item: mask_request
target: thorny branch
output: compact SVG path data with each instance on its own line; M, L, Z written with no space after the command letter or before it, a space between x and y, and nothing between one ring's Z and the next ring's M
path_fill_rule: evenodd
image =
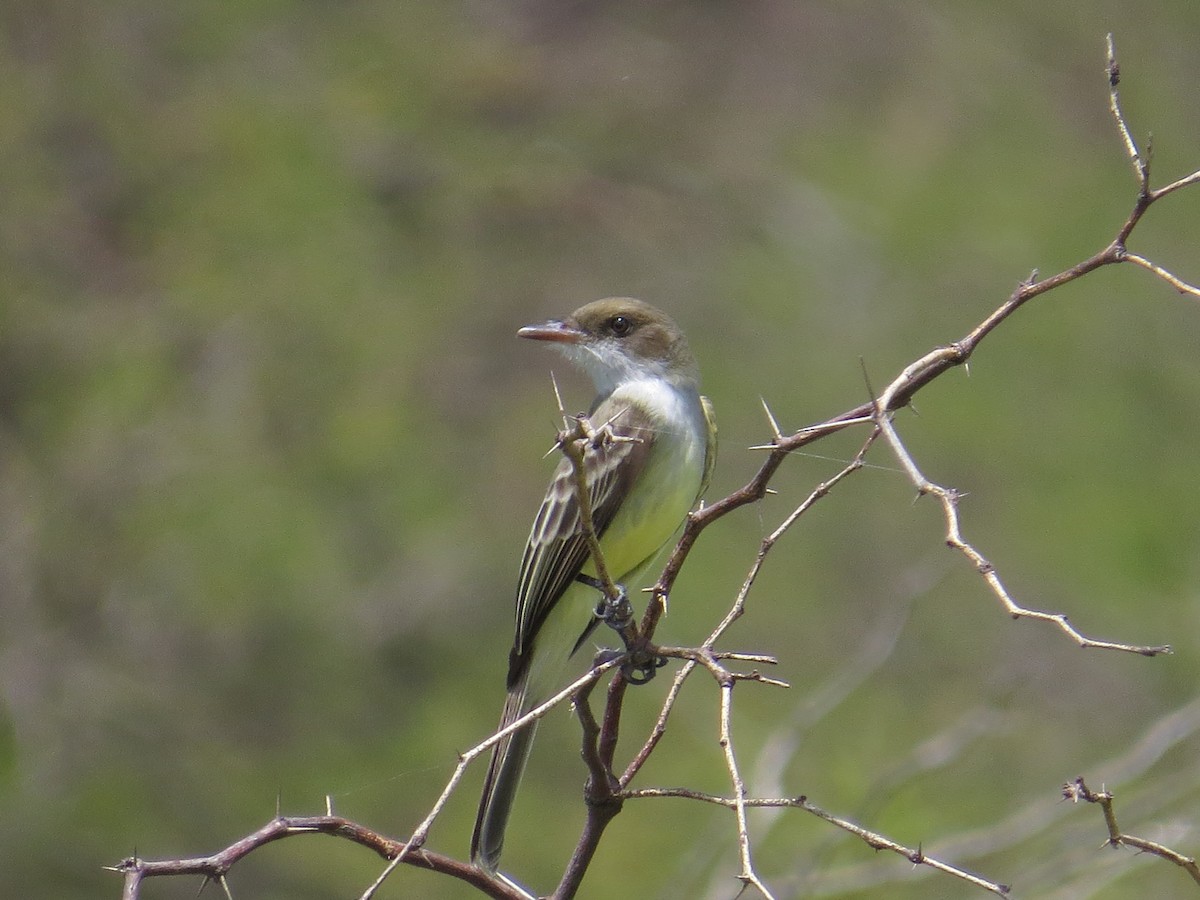
M1079 776L1073 781L1063 785L1062 792L1064 798L1076 802L1098 803L1102 809L1109 836L1106 843L1114 848L1125 846L1158 856L1184 869L1199 886L1200 884L1200 869L1194 857L1188 857L1171 848L1150 840L1121 832L1118 825L1113 807L1114 794L1103 789L1098 792L1092 791L1086 784L1083 777Z
M1149 187L1149 158L1138 150L1121 109L1118 94L1119 74L1111 33L1107 38L1107 67L1111 111L1135 173L1137 192L1134 206L1111 243L1092 257L1041 281L1036 272L1018 285L1009 298L958 341L934 349L903 369L876 399L788 435L783 435L772 418L773 440L764 447L769 454L753 478L744 487L692 514L652 593L657 598L666 598L700 533L718 519L743 506L757 502L767 494L772 476L789 454L834 433L856 425L872 423L889 435L889 442L920 492L939 495L947 515L949 545L964 553L980 571L1012 616L1051 620L1080 645L1152 655L1170 652L1169 646L1144 646L1089 639L1075 630L1063 615L1027 609L1012 600L996 575L993 566L960 537L956 509L959 494L933 484L923 477L888 424L891 415L907 406L921 389L952 368L966 364L979 345L993 330L1031 300L1110 264L1131 263L1152 273L1182 294L1200 299L1200 288L1182 279L1161 266L1127 250L1127 239L1151 205L1180 189L1200 182L1200 169L1157 190ZM651 637L662 612L660 603L650 603L642 620L642 633Z
M405 854L410 865L442 873L466 882L490 897L510 900L524 895L489 879L479 868L450 857L421 849L408 854L406 845L329 811L326 815L297 817L277 816L261 828L216 853L201 857L156 861L142 859L135 855L109 868L125 876L121 900L138 900L144 879L157 876L198 875L203 878L202 886L212 882L220 886L228 899L232 895L226 876L233 865L254 851L273 841L302 834L324 834L345 839L369 848L385 859L396 860Z
M773 434L758 472L745 486L691 514L655 586L639 627L633 624L622 637L638 639L641 649L685 661L675 676L651 732L619 778L612 780L612 765L627 680L618 671L610 684L605 712L598 726L586 704L591 688L623 659L611 659L596 667L538 707L460 756L457 767L428 815L406 841L397 841L337 816L277 817L261 829L211 856L154 862L131 856L112 868L124 875L123 900L136 900L145 877L196 873L230 891L225 877L233 864L266 843L300 833L325 833L361 843L391 861L361 897L368 900L400 863L424 867L468 882L490 897L525 898L533 896L506 879L492 878L474 866L423 849L431 828L463 777L467 766L509 734L571 697L576 699L584 727L584 752L596 792L588 809L608 807L602 821L590 815L572 863L553 896L566 899L576 891L607 822L630 798L681 797L722 805L735 811L742 883L768 899L773 894L753 868L746 810L765 807L800 808L859 837L870 847L898 853L915 864L931 867L998 895L1006 895L1008 888L905 846L814 806L805 798L757 798L748 796L737 764L731 725L733 687L742 679L787 686L756 671L736 673L725 662L774 663L772 657L715 651L715 644L744 612L747 597L770 551L799 518L839 482L860 469L871 446L882 436L920 494L933 494L941 502L947 525L946 544L966 555L1013 618L1027 617L1052 622L1081 646L1153 655L1171 651L1167 646L1142 646L1090 639L1075 629L1062 614L1028 609L1012 599L990 563L961 536L957 507L960 493L926 479L900 439L891 418L925 386L952 368L964 365L989 333L1031 300L1108 265L1128 262L1153 274L1181 294L1200 300L1200 289L1156 263L1127 249L1127 240L1150 207L1165 196L1200 182L1200 169L1155 190L1150 184L1150 153L1139 150L1120 106L1120 76L1111 35L1107 39L1108 103L1137 184L1135 204L1113 240L1096 254L1042 281L1035 273L1018 285L1009 298L958 341L933 350L904 369L875 399L816 424L785 435L767 409ZM869 435L851 461L830 480L819 485L762 543L729 612L699 648L656 648L650 642L670 591L701 532L716 520L769 494L772 477L789 454L830 435L858 425L871 425ZM658 744L684 683L698 666L709 672L721 690L719 741L734 790L732 799L682 789L628 788ZM1101 803L1109 829L1109 842L1154 853L1184 868L1200 883L1195 861L1159 844L1121 833L1116 825L1111 794L1091 792L1080 778L1063 790L1070 799ZM581 464L575 461L581 511L604 593L611 601L619 593L605 570L591 519ZM583 450L580 441L601 439L585 420L560 436L559 446L572 460Z
M950 369L966 363L983 338L1030 300L1106 265L1129 261L1152 272L1181 293L1200 298L1200 290L1149 260L1128 252L1125 242L1150 205L1173 191L1200 181L1200 170L1157 191L1149 188L1149 164L1136 147L1120 107L1117 86L1119 78L1111 34L1107 38L1110 106L1123 142L1133 164L1138 191L1134 207L1111 244L1092 257L1048 279L1039 282L1035 274L1020 284L1011 296L960 341L935 349L908 366L871 402L785 437L764 403L773 434L771 442L763 447L769 454L756 475L745 487L692 514L656 586L642 621L642 634L647 640L653 634L674 581L700 533L713 522L740 507L763 499L776 470L789 453L845 428L870 422L875 427L852 461L828 483L821 485L763 542L729 613L702 646L707 650L744 613L746 597L766 557L780 536L837 482L858 470L875 440L882 435L920 494L932 494L940 499L947 524L946 544L966 556L1013 617L1050 621L1082 647L1116 650L1151 656L1172 652L1168 645L1137 645L1089 638L1072 626L1064 614L1030 609L1013 600L993 566L962 534L958 512L959 492L932 482L924 476L903 444L892 421L893 413L905 407L920 389ZM721 741L733 785L742 880L757 887L764 898L772 895L752 870L745 817L748 802L736 764L729 749L728 713L733 681L714 672L722 691ZM627 786L660 741L683 683L698 664L690 660L677 674L650 735L620 780ZM981 886L1005 894L1005 886L980 880ZM861 831L829 816L821 816L857 834Z
M510 734L539 718L566 700L596 683L605 674L619 664L620 659L613 659L595 666L568 686L471 749L460 755L455 771L427 816L414 831L398 854L380 874L376 880L361 896L360 900L369 900L400 863L405 862L411 851L422 848L434 823L453 794L471 762L485 753Z
M893 841L884 836L864 828L846 819L834 815L810 802L806 796L793 798L747 798L743 804L748 808L769 808L802 809L854 835L875 850L887 850L902 856L915 865L923 865L952 876L997 895L1008 896L1010 886L988 880L926 854L919 848L911 848ZM680 798L709 803L731 809L736 808L736 800L681 788L649 788L627 792L626 799Z
M961 532L958 505L961 495L957 490L933 483L922 474L898 435L890 415L884 412L890 405L889 393L898 388L899 380L883 392L877 403L877 426L920 495L930 494L937 497L941 503L947 524L946 545L962 552L971 562L1014 619L1027 618L1052 622L1057 625L1081 647L1123 651L1152 656L1171 652L1170 645L1142 646L1088 638L1071 625L1065 614L1048 612L1027 608L1014 601L991 563L972 545L963 539Z

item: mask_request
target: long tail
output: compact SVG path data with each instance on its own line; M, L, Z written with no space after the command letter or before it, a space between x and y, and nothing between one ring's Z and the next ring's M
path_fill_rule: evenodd
M527 762L537 725L536 720L497 744L493 750L471 841L471 858L474 863L492 873L497 869L503 845L505 831L519 784ZM508 691L498 730L510 724L531 708L525 704L527 681L524 677Z

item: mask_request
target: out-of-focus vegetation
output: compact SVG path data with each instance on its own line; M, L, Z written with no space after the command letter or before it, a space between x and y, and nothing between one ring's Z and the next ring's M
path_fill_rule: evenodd
M424 816L460 751L488 734L500 709L515 565L552 460L538 462L557 425L547 371L558 369L577 407L590 393L541 349L514 340L515 327L610 293L639 295L670 310L690 334L723 428L714 496L740 485L756 466L764 396L787 428L854 406L908 360L967 331L1035 267L1048 274L1106 245L1133 203L1134 185L1107 112L1102 36L1115 31L1128 113L1139 138L1152 130L1158 183L1200 166L1200 6L1180 0L1135 15L1122 3L740 3L38 2L11 0L0 9L0 817L0 866L6 896L118 897L119 878L100 869L137 850L150 857L206 853L284 811L336 810L399 837ZM791 690L739 687L736 733L753 791L793 793L1016 887L1023 896L1183 896L1187 877L1159 860L1103 850L1100 813L1058 803L1057 785L1079 773L1116 791L1123 827L1194 854L1200 845L1196 726L1135 765L1123 762L1166 714L1196 700L1200 654L1200 309L1142 271L1104 271L1037 301L989 339L971 365L928 388L901 429L929 476L968 491L963 526L1026 603L1059 610L1099 637L1176 646L1169 659L1082 652L1049 626L1008 620L963 561L942 548L939 510L920 502L884 454L817 508L775 551L730 642L777 656ZM725 812L674 802L628 804L595 862L584 896L728 897L736 893L732 821ZM760 871L784 896L961 897L968 889L881 856L801 813L753 818ZM758 542L838 461L804 455L783 471L778 496L707 531L679 584L660 638L695 643L728 605ZM552 888L581 822L577 728L564 713L545 725L508 842L506 864L540 890ZM232 872L235 897L355 897L379 869L364 850L317 837L268 847ZM715 696L696 682L644 783L726 790L716 740ZM1163 202L1134 236L1134 247L1186 277L1200 278L1200 191ZM465 855L479 773L433 832L435 849ZM468 896L466 889L401 870L379 896ZM823 686L852 669L874 634L873 671L822 716ZM628 735L655 710L663 680L630 696ZM150 883L145 897L193 897L195 882ZM776 785L763 773L783 737L795 741ZM817 450L848 457L857 437Z

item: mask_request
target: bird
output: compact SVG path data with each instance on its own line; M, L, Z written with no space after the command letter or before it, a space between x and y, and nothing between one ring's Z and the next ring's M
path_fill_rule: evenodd
M594 528L607 572L622 589L638 585L700 498L712 473L716 451L716 426L710 402L699 393L699 371L684 334L666 314L648 303L625 296L589 302L567 317L519 328L517 336L550 344L591 377L597 393L587 415L592 427L607 431L609 440L587 440L582 461ZM520 565L515 598L515 628L499 730L511 724L556 690L570 657L581 647L597 624L597 573L580 515L573 465L566 457L559 463L532 525ZM536 730L536 719L500 742L493 749L471 841L471 861L491 874L497 873L506 828Z

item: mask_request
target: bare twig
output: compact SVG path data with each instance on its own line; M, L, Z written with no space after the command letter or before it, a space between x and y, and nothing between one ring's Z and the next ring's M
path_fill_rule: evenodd
M1145 269L1168 283L1180 293L1192 296L1200 299L1200 288L1182 280L1166 269L1137 254L1127 252L1123 260ZM1200 176L1200 171L1195 175Z
M551 710L583 689L595 683L607 672L619 664L621 659L614 659L591 669L568 686L471 749L461 754L454 772L427 816L414 831L399 853L380 874L375 881L361 896L360 900L369 900L400 863L405 861L410 852L423 847L433 824L456 789L470 763L488 751L506 737L543 716Z
M1149 163L1140 153L1128 127L1120 105L1118 86L1120 82L1120 69L1116 59L1113 35L1109 32L1106 36L1106 72L1108 77L1110 110L1116 121L1121 139L1131 163L1140 193L1145 194L1149 189Z
M932 482L923 475L896 432L891 416L883 411L890 407L892 394L903 388L903 376L884 391L877 404L877 425L919 495L930 494L938 498L942 506L947 528L945 543L968 558L1013 618L1028 618L1052 622L1057 625L1080 646L1122 651L1151 656L1172 652L1169 645L1146 646L1099 640L1087 637L1072 626L1064 614L1030 609L1014 601L991 563L972 545L962 538L958 508L961 495L958 491Z
M1028 608L1013 599L992 564L962 536L958 508L960 493L926 479L899 438L891 414L907 405L920 389L950 369L965 364L986 336L1028 301L1107 265L1126 261L1147 269L1182 293L1200 296L1200 291L1151 261L1126 251L1126 240L1151 204L1168 193L1200 180L1200 172L1179 180L1157 194L1149 190L1149 165L1135 145L1120 106L1116 87L1119 75L1110 35L1108 46L1110 104L1120 135L1134 167L1138 190L1134 208L1110 245L1088 259L1043 281L1035 274L1019 285L1009 298L959 341L933 350L903 369L876 400L786 437L764 401L772 441L760 447L769 453L755 477L743 488L692 514L653 591L655 602L648 604L640 630L647 641L653 634L669 591L702 529L737 508L757 501L770 492L769 484L786 454L850 426L873 422L874 429L852 461L829 482L819 485L762 544L731 609L702 646L709 651L745 610L745 600L770 550L786 530L836 483L858 469L877 437L883 435L918 492L938 496L946 521L946 542L971 562L1011 616L1052 622L1082 647L1116 650L1151 656L1171 652L1168 645L1139 645L1091 638L1076 629L1064 614ZM703 659L690 659L677 674L650 734L619 780L626 787L659 743L683 684ZM738 805L738 839L743 881L766 890L753 871L745 823L745 790L735 760L725 742L729 734L723 731L721 737ZM722 689L722 727L731 701L733 680L726 674L715 674ZM616 726L624 693L616 683L605 718Z
M737 824L737 840L741 870L738 877L744 884L755 887L766 900L773 900L773 896L754 868L746 811L747 792L738 765L732 734L732 697L735 680L729 676L720 680L721 694L719 739L734 790L734 806Z
M1114 848L1126 846L1158 856L1184 869L1199 886L1200 884L1200 869L1194 857L1188 857L1171 848L1150 840L1122 832L1118 825L1113 807L1114 795L1106 790L1096 792L1087 787L1083 777L1079 776L1075 780L1064 785L1062 791L1064 798L1076 802L1082 801L1099 804L1102 809L1108 833L1107 843Z
M919 848L911 848L826 811L812 803L804 795L796 798L745 798L741 805L746 808L781 808L802 809L854 835L875 850L887 850L904 857L915 865L923 865L944 873L1000 896L1008 896L1010 886L986 879L926 854ZM738 805L736 798L728 798L682 788L648 788L626 792L625 799L680 798L709 803L737 811Z
M738 849L741 869L736 877L746 886L755 888L765 900L773 900L774 896L754 867L746 812L749 802L744 781L740 773L732 731L732 701L733 689L739 678L722 666L715 656L702 648L699 652L687 651L692 661L706 668L718 683L720 690L719 742L733 789L731 807L735 810Z
M693 660L687 660L676 673L661 707L655 723L639 751L633 757L620 777L619 781L623 789L627 787L649 758L665 734L667 723L681 692L683 685L699 664Z
M594 683L581 688L574 700L575 710L583 731L582 755L590 774L585 789L587 809L584 829L578 841L558 886L552 895L553 900L567 900L575 895L591 863L605 828L612 819L621 812L623 797L618 790L619 786L611 770L611 760L605 760L599 746L602 730L592 713L589 700Z
M523 896L513 888L491 879L480 869L447 856L422 849L408 854L406 844L339 816L329 814L321 816L294 817L277 816L262 827L218 852L207 856L156 861L130 857L110 869L124 875L122 900L139 900L142 881L152 876L199 875L207 882L217 882L230 895L226 876L233 865L254 851L271 842L301 834L324 834L345 839L369 848L385 859L396 860L405 855L407 864L450 876L466 882L490 897L514 900Z
M729 611L704 641L701 650L719 659L725 658L774 663L773 658L748 655L715 653L714 648L716 643L734 622L743 615L747 598L768 554L785 532L809 509L838 483L860 468L866 452L874 441L877 433L873 431L860 450L845 467L828 480L817 485L805 499L772 533L762 540L757 554ZM627 786L649 757L665 733L666 724L684 683L694 670L698 660L689 656L680 648L659 648L659 654L688 660L676 675L661 708L656 722L642 747L631 761L620 779L622 785ZM777 423L764 401L764 409L777 439L781 436Z
M997 895L1006 896L1010 889L1008 885L988 880L935 858L929 857L918 847L914 849L898 843L847 820L834 815L810 803L806 797L797 798L796 805L818 817L858 837L876 850L886 850L903 856L915 865L924 865L960 879Z
M1154 199L1157 200L1168 194L1178 190L1200 182L1200 169L1161 188L1155 190L1151 192Z
M1181 293L1200 298L1200 289L1142 256L1128 252L1127 239L1151 205L1174 191L1200 182L1200 169L1156 191L1149 190L1148 163L1138 150L1122 112L1115 89L1120 77L1110 34L1107 53L1111 109L1123 144L1134 168L1137 191L1134 206L1112 242L1098 253L1048 278L1039 280L1036 272L1018 285L1009 298L959 340L933 350L901 370L880 398L783 437L771 416L773 440L762 447L770 452L753 478L742 488L692 514L654 589L656 596L667 595L700 534L709 525L738 508L756 502L766 495L771 479L788 454L843 429L868 422L879 423L908 404L921 389L952 368L966 364L980 343L998 326L1033 299L1108 265L1129 262L1151 272ZM972 560L1012 616L1040 619L1054 623L1081 645L1153 655L1170 651L1164 644L1145 646L1089 639L1074 629L1063 615L1026 609L1011 599L988 561L958 535L956 507L958 495L943 487L939 496L947 510L949 540ZM651 635L661 614L660 604L650 604L642 622L642 634ZM910 477L918 476L932 494L938 486L927 481L913 465Z
M736 620L744 614L747 597L761 570L767 556L781 537L817 502L829 494L833 487L862 467L864 458L878 436L879 430L874 428L857 452L846 465L829 480L819 483L809 494L783 521L775 530L761 541L759 549L730 610L703 643L705 647L712 647Z

